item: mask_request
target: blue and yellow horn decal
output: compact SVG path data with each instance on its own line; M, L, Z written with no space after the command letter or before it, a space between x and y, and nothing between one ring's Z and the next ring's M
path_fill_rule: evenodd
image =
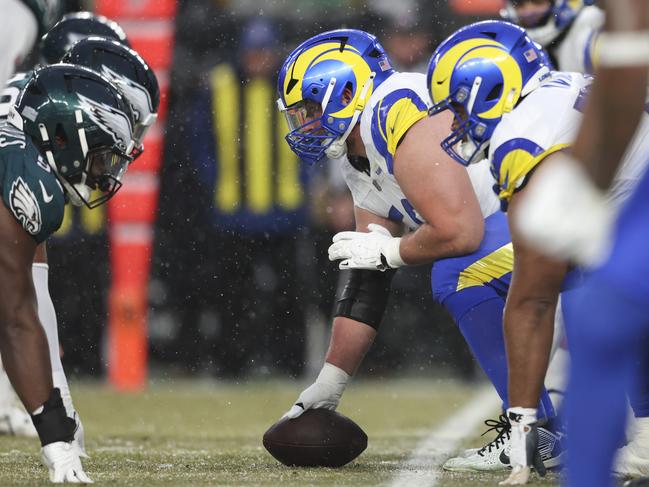
M371 77L371 70L357 49L349 44L342 46L340 42L327 42L313 46L299 54L292 64L288 66L283 85L283 96L285 105L289 107L303 100L304 96L303 92L305 88L309 88L310 83L324 83L337 74L348 76L352 72L355 80L351 80L354 87L354 96L351 102L341 110L327 114L333 117L340 118L348 118L352 117L362 85ZM326 76L318 77L319 71L326 71ZM326 83L322 86L326 91Z
M341 29L317 35L298 46L283 64L278 77L279 109L287 114L290 129L287 140L292 150L307 162L318 162L327 153L331 158L344 149L345 140L356 124L366 102L375 88L394 72L383 48L374 35L354 29ZM320 114L314 118L315 109L313 103L321 106Z
M430 90L433 103L436 104L451 97L451 82L465 84L469 90L478 76L484 79L487 76L498 76L500 80L492 80L502 83L502 88L499 98L487 104L475 103L476 100L471 100L471 112L480 118L488 120L499 119L503 113L510 111L518 100L523 87L523 79L520 67L515 59L509 54L509 50L499 42L483 38L476 38L463 41L452 47L438 58L430 80Z

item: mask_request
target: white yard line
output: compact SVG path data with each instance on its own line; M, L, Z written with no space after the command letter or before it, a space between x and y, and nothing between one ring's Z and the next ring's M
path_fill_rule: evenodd
M502 403L491 385L480 388L470 401L429 434L416 448L406 463L398 472L390 484L391 487L431 487L436 485L439 475L440 464L445 461L449 454L455 451L462 441L475 430L492 411L498 408Z

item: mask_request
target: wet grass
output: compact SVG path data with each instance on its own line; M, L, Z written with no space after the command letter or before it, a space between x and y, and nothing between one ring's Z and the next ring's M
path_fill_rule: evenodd
M369 435L368 449L353 463L341 469L297 469L281 466L262 448L261 439L264 432L292 403L304 384L278 381L254 382L243 384L171 381L154 383L145 393L118 394L98 384L74 384L73 391L76 405L84 422L90 459L84 462L86 472L100 485L197 487L202 486L365 486L388 485L405 463L413 449L429 432L470 398L474 387L443 380L399 380L354 383L345 395L340 411L354 419ZM46 470L39 463L37 441L23 438L0 437L0 486L34 486L47 484ZM436 486L495 486L504 474L465 474L441 472ZM554 474L531 485L556 485L558 477ZM478 445L482 440L469 438L466 445Z

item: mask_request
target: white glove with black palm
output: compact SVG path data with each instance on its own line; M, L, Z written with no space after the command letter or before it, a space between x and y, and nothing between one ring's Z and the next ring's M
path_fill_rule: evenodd
M340 260L339 269L363 269L384 271L388 269L395 268L405 265L399 251L401 238L395 237L384 227L378 224L368 224L368 232L345 231L337 233L333 238L333 244L328 248L329 260Z
M309 409L324 409L335 410L338 405L345 388L350 377L345 371L331 364L325 362L324 366L315 382L301 393L295 403L288 412L282 416L291 419L295 419Z

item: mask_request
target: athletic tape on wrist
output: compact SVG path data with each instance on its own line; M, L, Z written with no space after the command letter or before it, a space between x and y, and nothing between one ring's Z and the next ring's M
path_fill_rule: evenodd
M613 32L605 32L599 35L596 45L597 66L607 68L616 68L640 66L649 66L649 30L641 31Z

